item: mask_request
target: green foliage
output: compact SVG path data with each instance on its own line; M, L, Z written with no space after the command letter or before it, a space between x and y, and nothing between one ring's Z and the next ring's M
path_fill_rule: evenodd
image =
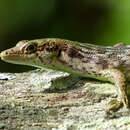
M129 38L130 30L130 16L129 18L130 10L130 1L128 0L123 1L121 0L116 1L110 0L107 1L101 0L96 1L92 0L46 0L12 0L14 1L1 0L0 3L0 51L6 48L6 49L11 47L16 44L17 41L25 39L33 39L49 37L55 37L73 40L76 40L82 42L88 42L103 45L112 45L118 42L130 43L130 36ZM2 66L6 67L6 71L11 69L8 69L5 63L3 66L0 62L0 69L3 70Z

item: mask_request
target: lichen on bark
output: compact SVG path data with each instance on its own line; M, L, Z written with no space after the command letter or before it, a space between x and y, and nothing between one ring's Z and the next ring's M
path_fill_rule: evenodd
M106 112L107 108L107 103L110 99L115 98L116 92L114 85L108 83L87 79L83 79L74 75L69 75L68 73L58 72L50 70L46 71L42 70L35 70L30 72L20 73L0 73L0 129L45 129L49 130L50 129L54 130L69 129L73 130L92 129L100 129L104 130L109 129L130 129L130 123L129 111L126 111L126 109L121 109L117 112L113 113L110 115Z

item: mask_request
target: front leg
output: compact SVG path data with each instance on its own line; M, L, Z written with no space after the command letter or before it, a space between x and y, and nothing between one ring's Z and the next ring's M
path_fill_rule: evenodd
M123 103L124 106L128 108L128 104L127 91L127 81L125 76L120 70L116 69L106 69L101 71L101 75L107 78L114 83L117 89L118 97L118 102L116 102L121 104ZM114 107L116 108L115 106L112 108L110 108L111 110L115 108ZM120 105L118 103L118 105L119 107ZM115 104L116 105L117 107L117 104Z

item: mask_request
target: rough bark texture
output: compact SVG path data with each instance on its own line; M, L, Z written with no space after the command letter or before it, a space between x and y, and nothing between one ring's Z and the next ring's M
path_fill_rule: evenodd
M112 113L107 113L107 102L111 99L116 98L116 91L115 87L111 84L88 79L82 79L76 76L65 73L48 70L48 71L39 70L31 71L30 72L13 74L9 73L0 73L0 129L14 130L21 129L29 130L33 129L40 130L95 130L99 129L104 130L117 130L130 129L130 112L124 108L120 109L118 112Z

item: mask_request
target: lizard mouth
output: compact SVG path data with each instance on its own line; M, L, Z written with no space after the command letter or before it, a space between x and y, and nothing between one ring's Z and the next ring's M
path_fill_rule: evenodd
M0 55L1 60L8 62L14 62L12 63L19 62L19 60L22 60L22 56L23 57L21 53L21 55L19 54L13 53L7 50L3 51L0 53Z
M20 53L20 51L15 52L17 51L14 52L13 50L7 49L9 50L2 51L0 54L0 56L1 60L2 60L9 63L18 64L30 65L30 63L32 63L34 55L32 54L28 55L26 54Z

